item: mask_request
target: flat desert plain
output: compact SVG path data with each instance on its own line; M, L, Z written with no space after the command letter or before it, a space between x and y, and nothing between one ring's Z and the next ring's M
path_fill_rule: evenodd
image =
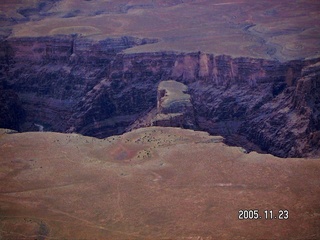
M242 148L227 146L221 142L222 138L217 136L210 136L206 133L174 128L151 127L135 130L120 136L99 139L73 134L52 133L46 132L12 133L8 130L1 130L0 139L0 239L170 239L320 239L320 159L284 159L252 152L246 154ZM259 210L259 219L239 220L239 210ZM274 219L266 219L264 210L272 210ZM280 219L281 210L287 210L288 219Z
M127 53L165 51L176 51L187 52L202 51L219 55L224 54L236 57L248 57L272 59L283 61L295 59L319 57L320 13L320 2L312 0L295 1L285 0L277 1L235 0L231 1L213 0L186 0L182 1L152 0L82 0L46 1L30 0L24 1L18 0L12 1L5 0L0 2L0 24L12 30L2 29L11 32L10 37L33 37L76 33L82 36L97 39L104 39L108 37L127 36L145 37L159 40L154 44L148 44L127 50Z

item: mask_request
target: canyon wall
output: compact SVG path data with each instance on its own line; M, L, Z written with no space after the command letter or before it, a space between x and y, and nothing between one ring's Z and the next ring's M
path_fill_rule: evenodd
M25 118L19 124L19 129L23 131L36 130L35 123L44 125L45 130L64 132L75 132L101 138L125 132L139 120L139 126L149 125L145 117L154 112L157 105L157 87L161 81L172 79L187 85L194 110L196 124L199 129L215 134L223 135L230 144L242 145L249 150L259 150L283 157L296 156L313 156L319 154L319 94L320 90L319 69L319 59L301 60L286 62L239 57L235 58L224 55L217 55L198 52L194 53L163 52L126 54L121 51L135 46L157 42L153 39L142 39L131 37L112 38L99 41L90 40L77 35L35 38L17 38L4 41L1 48L1 81L5 89L16 93L25 112Z
M197 129L197 125L195 119L194 111L194 107L191 102L191 97L188 93L187 94L188 90L187 86L179 82L171 80L160 82L158 86L157 99L157 108L156 114L151 121L150 125L155 126L160 126L177 127L191 129Z

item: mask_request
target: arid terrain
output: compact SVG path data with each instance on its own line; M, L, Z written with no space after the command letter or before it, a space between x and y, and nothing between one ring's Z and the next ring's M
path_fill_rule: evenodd
M320 1L230 0L1 0L0 8L0 240L99 239L162 239L193 240L233 239L320 239L320 5ZM246 214L258 211L257 219L239 219L242 209Z
M320 6L319 2L311 0L297 1L272 1L238 0L231 1L213 0L113 0L61 0L42 1L44 0L13 1L5 0L0 3L2 20L7 26L2 32L9 32L12 27L11 37L35 37L62 34L66 35L76 33L95 39L104 39L108 37L132 36L158 39L158 43L130 49L126 52L167 51L174 51L189 52L200 51L218 54L224 54L236 57L249 57L288 60L319 56L319 37L320 31L318 23L320 19L319 10Z
M255 153L245 154L241 148L227 146L221 142L221 137L210 136L206 133L176 128L151 127L133 131L124 135L100 140L75 134L47 133L25 133L1 134L0 139L1 173L0 214L1 218L0 233L1 239L320 239L320 191L319 187L320 159L283 159ZM252 220L238 220L240 209L257 209L262 219ZM285 220L273 219L265 220L264 210L273 210L275 216L279 217L278 210L289 210L289 219Z

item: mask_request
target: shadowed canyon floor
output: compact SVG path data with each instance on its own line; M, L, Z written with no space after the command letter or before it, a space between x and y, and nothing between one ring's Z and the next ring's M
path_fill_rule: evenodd
M120 136L99 139L73 134L52 133L46 132L12 133L8 130L1 130L0 143L0 239L320 239L320 191L319 187L320 159L284 159L252 152L246 155L241 148L224 146L221 137L210 136L206 133L175 128L151 127L135 130ZM254 220L237 220L240 210L258 209L262 219ZM289 220L265 220L264 210L273 210L274 216L280 217L278 210L289 210Z

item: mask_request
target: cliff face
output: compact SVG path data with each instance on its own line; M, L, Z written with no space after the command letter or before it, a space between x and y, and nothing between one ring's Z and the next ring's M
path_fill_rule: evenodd
M3 79L9 87L18 93L20 98L27 113L27 118L25 124L21 125L23 130L28 130L33 129L33 123L37 122L45 125L47 130L60 131L66 131L70 126L73 121L80 121L76 127L81 133L90 134L85 130L80 130L91 123L95 117L72 120L85 112L90 115L95 107L103 121L114 113L104 106L110 99L100 100L99 93L95 92L104 81L103 80L112 74L113 80L117 80L112 68L117 65L116 60L116 54L123 49L136 45L148 43L153 40L124 37L112 39L108 39L98 42L94 42L84 38L77 38L77 36L62 36L53 38L33 38L11 39L6 42L7 47L3 51L4 66L7 70L3 75ZM87 109L85 108L93 99L94 97L95 103ZM116 92L120 89L116 89L117 81L112 81L115 89L112 91ZM100 106L105 110L100 112ZM102 95L106 93L108 89L105 90ZM105 133L104 136L109 135L109 133ZM121 107L118 112L122 111Z
M277 152L277 156L307 156L311 153L318 155L320 152L320 112L319 114L320 106L320 67L319 62L308 66L302 69L301 76L294 87L288 87L282 92L249 116L247 123L242 125L240 132L247 136L250 140L258 143L265 151L272 152Z
M157 98L157 113L151 121L153 126L166 126L186 128L196 129L197 127L196 120L195 122L194 108L191 102L191 97L188 93L188 89L186 85L183 84L176 81L169 80L169 81L161 81L158 87Z
M121 50L156 41L152 39L141 39L130 37L114 38L101 41L94 41L74 35L57 37L9 39L1 50L2 81L19 96L26 114L26 120L19 126L23 132L34 128L34 123L43 124L46 130L64 132L76 132L90 136L103 137L122 133L138 120L143 118L157 106L157 87L161 81L171 79L183 83L188 86L196 122L201 130L205 130L212 134L222 134L232 144L245 144L244 148L266 151L279 156L305 156L316 154L319 137L319 59L284 62L246 58L233 58L224 55L218 56L202 53L182 53L168 52L125 54ZM258 147L253 147L252 142Z

